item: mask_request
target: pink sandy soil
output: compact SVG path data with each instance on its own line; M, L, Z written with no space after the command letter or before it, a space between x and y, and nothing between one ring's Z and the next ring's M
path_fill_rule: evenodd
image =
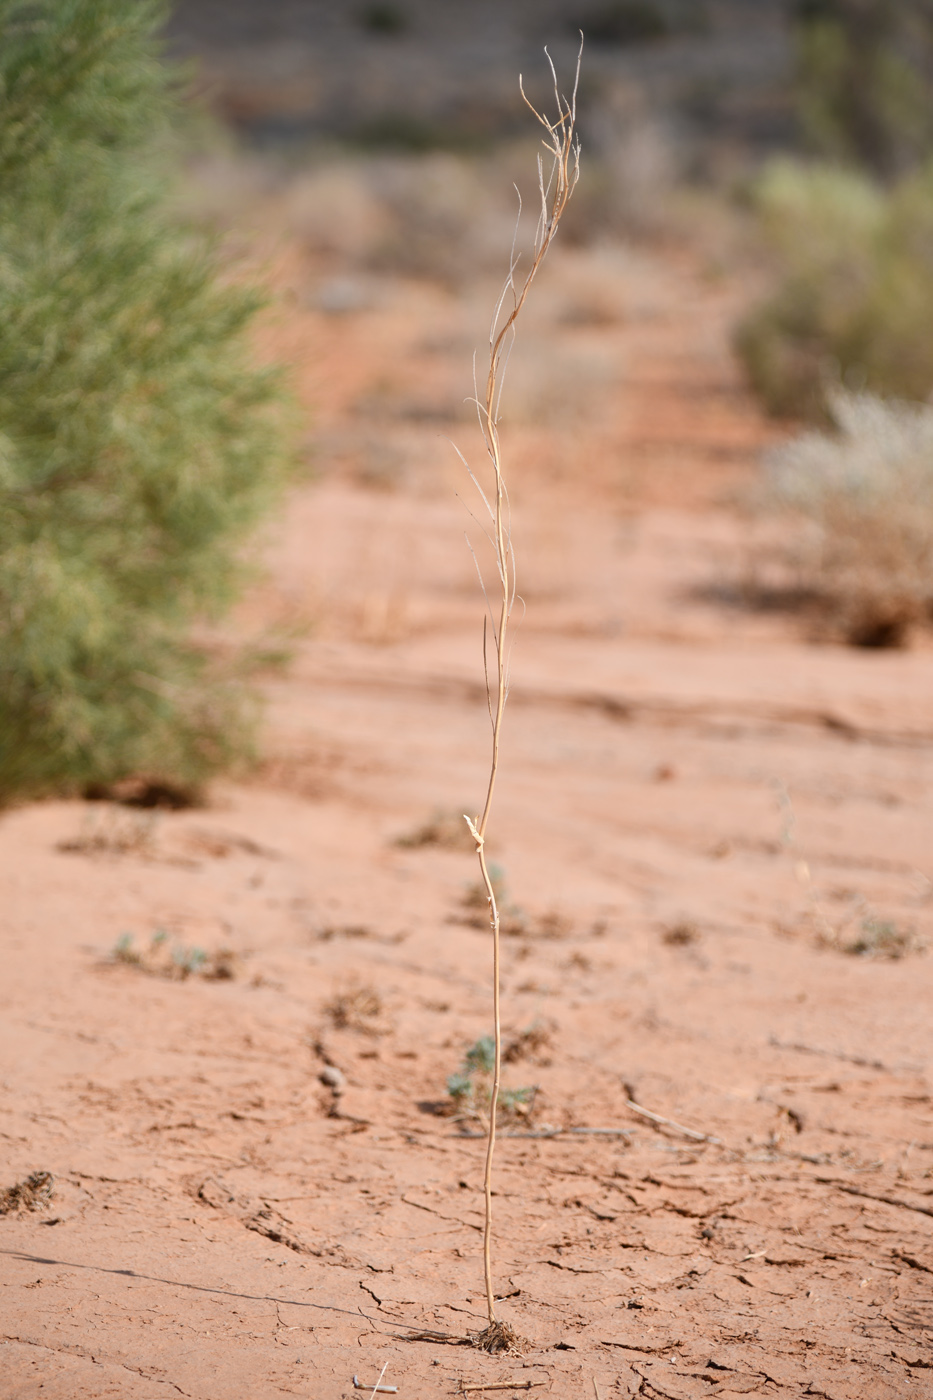
M491 843L515 908L504 944L504 1020L515 1049L505 1083L539 1086L533 1115L497 1148L494 1256L501 1315L531 1342L524 1356L490 1357L458 1342L484 1322L481 1245L483 1144L475 1127L439 1112L466 1047L491 1029L489 931L471 925L463 894L477 876L466 848L396 844L438 812L475 812L483 797L489 742L481 657L482 605L463 529L484 543L464 504L471 488L445 437L475 457L475 430L459 408L487 304L438 288L380 280L342 316L317 309L325 269L286 259L293 309L271 333L314 409L318 474L297 486L265 539L267 575L241 607L235 627L297 634L291 665L266 679L265 762L252 777L216 785L206 808L155 815L65 800L10 809L0 820L2 1188L40 1169L55 1176L47 1208L0 1217L0 1394L4 1400L262 1400L277 1396L340 1400L380 1377L410 1400L454 1394L461 1384L513 1382L558 1397L763 1397L890 1400L933 1395L933 1028L930 955L858 956L844 951L868 925L894 924L916 949L932 935L933 647L874 653L811 640L800 617L744 610L734 599L758 536L736 504L773 432L744 393L727 346L737 295L684 256L602 252L615 311L568 315L597 255L563 249L547 269L516 367L516 422L503 430L513 466L514 532L524 598ZM112 957L124 932L141 948L159 928L170 945L232 950L235 978L170 980ZM569 404L556 383L536 400L533 384L559 346L577 377ZM346 1077L341 1095L319 1079L328 1065ZM636 1114L629 1099L675 1126Z

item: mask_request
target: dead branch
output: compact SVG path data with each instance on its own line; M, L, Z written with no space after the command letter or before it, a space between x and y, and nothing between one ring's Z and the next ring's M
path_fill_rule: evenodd
M635 1130L631 1129L592 1127L573 1127L569 1128L543 1128L536 1130L498 1132L498 1139L524 1139L545 1140L574 1135L587 1135L604 1136L616 1138L632 1136ZM482 1139L486 1137L486 1133L474 1133L466 1131L456 1134L456 1138Z
M509 1390L513 1391L528 1390L545 1384L547 1382L527 1380L523 1382L502 1382L482 1384L461 1385L458 1393L464 1393Z
M667 1118L646 1109L634 1102L631 1098L627 1098L625 1102L627 1107L634 1112L658 1124L672 1129L693 1140L722 1146L721 1140L711 1135L698 1132Z

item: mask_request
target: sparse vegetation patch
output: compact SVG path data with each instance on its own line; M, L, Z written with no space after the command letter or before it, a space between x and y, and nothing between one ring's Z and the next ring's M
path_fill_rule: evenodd
M495 1040L492 1035L482 1037L467 1049L460 1070L447 1078L447 1089L454 1115L459 1123L478 1122L487 1127L489 1120L495 1062ZM496 1120L498 1125L507 1125L517 1121L526 1122L531 1120L538 1090L536 1085L517 1088L500 1087L497 1095Z
M385 1026L380 1020L384 1010L383 1000L376 988L353 979L337 990L323 1009L336 1030L354 1030L370 1036L384 1034Z
M933 616L933 408L836 391L830 399L836 432L809 432L771 454L767 503L791 516L799 524L787 554L803 588L820 602L824 612L852 643L869 646L901 645L912 628Z
M425 847L434 847L456 851L473 852L474 844L459 812L452 809L437 808L426 821L396 838L395 843L398 847L405 849L415 849Z
M53 1194L54 1178L49 1171L35 1171L21 1181L0 1191L0 1216L46 1208Z
M840 939L837 944L843 952L856 956L896 961L913 953L924 951L926 945L912 929L903 927L891 920L885 920L873 914L861 919L856 936Z
M184 981L191 977L214 981L232 980L237 976L238 959L230 948L220 948L210 953L201 947L172 941L166 929L156 928L146 944L137 946L135 936L129 932L120 934L111 955L113 962L133 967L147 974L177 981Z

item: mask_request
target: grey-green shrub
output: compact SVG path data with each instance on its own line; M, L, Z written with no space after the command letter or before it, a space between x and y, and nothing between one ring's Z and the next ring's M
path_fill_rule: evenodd
M914 174L887 191L862 174L830 166L805 166L783 159L766 168L755 194L764 233L777 267L776 289L748 314L737 330L736 344L751 381L769 410L775 414L826 419L826 389L840 383L895 397L923 400L933 388L933 257L933 165Z
M282 483L287 461L276 374L253 365L247 330L263 299L227 277L210 247L167 212L169 132L179 105L171 72L161 63L155 35L165 9L146 0L0 0L0 800L148 772L193 785L243 752L249 741L249 699L238 685L213 678L208 653L191 640L191 624L227 606L241 580L241 542Z
M836 392L829 399L836 431L808 433L772 452L769 462L768 504L795 517L794 562L806 587L818 596L851 642L886 646L902 641L912 625L933 615L933 407L886 401L871 395Z

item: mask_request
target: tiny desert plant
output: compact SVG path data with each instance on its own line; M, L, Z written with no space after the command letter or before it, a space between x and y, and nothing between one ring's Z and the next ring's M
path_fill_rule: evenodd
M471 472L487 515L497 577L495 612L486 588L487 615L484 621L484 655L492 735L492 750L486 796L481 815L464 818L475 843L492 936L493 1039L484 1184L484 1272L488 1325L473 1338L477 1346L492 1352L510 1351L522 1343L511 1327L497 1320L492 1273L492 1179L502 1060L502 1041L500 1003L500 915L495 883L486 857L485 844L499 768L503 720L509 686L510 626L516 598L516 582L509 503L499 431L500 409L504 380L517 322L532 285L551 244L578 179L580 147L576 133L576 98L580 67L579 55L572 99L562 97L552 62L551 66L557 110L554 121L545 117L521 94L545 132L544 143L551 164L547 173L541 155L538 161L540 211L530 268L522 281L517 280L518 259L513 248L508 276L493 315L489 341L489 359L484 390L476 387L475 402L492 478L487 492ZM491 635L492 665L487 652Z
M496 1062L495 1036L487 1035L477 1040L467 1051L459 1071L447 1078L447 1091L457 1118L461 1121L479 1121L488 1129L491 1112L493 1080ZM496 1104L497 1125L530 1119L537 1091L537 1086L507 1089L500 1086Z
M52 1174L47 1171L35 1171L24 1179L7 1188L0 1190L0 1215L4 1215L46 1208L53 1194L54 1180Z
M665 945L673 947L686 947L696 944L700 937L696 924L688 920L680 920L665 927L661 934L661 940Z
M912 930L902 927L893 921L881 919L875 915L868 915L860 921L858 932L855 937L840 942L841 949L850 955L891 960L898 960L913 953L923 951L925 946Z
M851 642L866 645L891 645L902 641L909 628L933 613L933 408L836 391L830 398L836 433L810 432L771 453L766 504L791 515L803 527L795 537L792 560L805 587L815 595Z
M369 985L354 981L336 991L332 998L325 1004L324 1010L336 1030L354 1030L370 1035L378 1035L383 1031L378 1019L383 1013L383 1001L377 990Z
M96 856L133 854L151 858L156 852L156 831L157 815L156 811L127 812L112 804L95 805L84 811L79 834L58 843L57 849L63 852Z
M112 960L138 969L150 975L183 982L194 975L206 980L234 980L237 972L237 958L229 948L221 948L210 953L196 945L172 944L166 930L159 928L151 934L148 944L138 947L133 934L128 932L121 934L112 951Z

